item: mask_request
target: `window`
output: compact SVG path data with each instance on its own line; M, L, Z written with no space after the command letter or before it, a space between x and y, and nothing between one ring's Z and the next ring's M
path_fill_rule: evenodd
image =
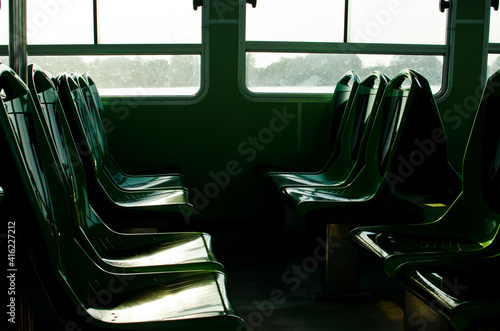
M380 0L373 0L369 1L361 0L349 0L348 29L348 42L388 43L413 44L435 44L444 45L446 36L446 16L438 10L438 7L435 0L406 1ZM416 22L420 21L426 24L419 24ZM418 24L418 29L414 26Z
M489 42L492 43L500 43L500 12L498 11L494 11L492 8L490 15L490 23Z
M28 61L36 63L54 75L60 72L89 72L98 86L101 94L111 96L184 96L194 96L201 91L202 83L202 9L193 10L192 2L183 1L145 0L139 3L135 0L117 0L77 1L57 0L53 1L27 0L28 16Z
M489 44L488 69L487 73L488 77L498 70L500 70L500 11L495 11L491 8L490 19Z
M201 10L194 11L191 4L186 1L144 0L139 2L135 0L100 0L98 4L98 10L99 42L105 44L132 44L143 43L147 44L166 43L180 43L201 44Z
M93 5L91 1L43 1L27 0L27 42L31 45L56 44L92 44L94 40L93 27Z
M317 42L340 42L343 40L344 0L317 0L313 1L291 0L274 0L272 1L260 1L255 9L248 8L246 19L246 40L257 41L294 41Z
M0 14L0 31L1 31L5 32L0 34L0 45L8 45L9 41L9 32L8 34L9 28L9 1L4 1L1 3Z
M30 57L29 61L37 64L45 70L52 73L65 72L89 72L99 89L100 94L104 95L137 96L161 96L194 95L200 88L200 67L201 55L155 55L153 56L40 56Z
M379 70L391 77L407 67L417 70L428 79L434 92L439 92L442 84L444 56L446 52L446 34L447 14L440 12L435 0L410 1L382 0L365 1L359 0L311 0L306 2L297 0L258 1L257 8L246 6L245 43L241 50L245 60L245 69L240 71L240 80L251 93L271 93L317 94L322 95L333 92L337 80L348 70L354 70L362 77L374 70ZM427 22L416 29L413 23L419 20Z

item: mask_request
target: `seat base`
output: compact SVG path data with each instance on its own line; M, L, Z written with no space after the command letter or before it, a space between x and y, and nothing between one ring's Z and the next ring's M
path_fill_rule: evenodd
M436 312L414 295L408 291L405 291L405 299L404 322L404 331L411 331L423 330L430 331L443 331L454 330L445 319L444 319Z
M326 224L326 258L322 284L322 291L321 298L351 295L359 293L358 260L359 255L358 251L352 244L349 238L350 231L356 227L357 223L344 223L340 224Z

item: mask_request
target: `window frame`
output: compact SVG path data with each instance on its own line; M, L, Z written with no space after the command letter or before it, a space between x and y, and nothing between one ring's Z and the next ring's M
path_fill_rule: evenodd
M324 54L349 54L362 55L366 54L377 55L420 55L443 56L443 65L441 89L435 94L436 98L443 97L447 91L449 75L448 70L449 66L450 42L450 28L452 21L452 8L442 15L446 15L446 39L444 45L426 44L358 43L347 41L348 16L347 16L349 0L346 0L344 28L344 42L287 42L265 41L246 41L246 10L253 10L244 2L240 2L239 21L239 36L240 40L238 56L238 85L243 97L253 101L266 101L279 99L288 101L311 102L324 102L332 98L333 91L329 94L305 92L298 93L270 92L255 92L250 90L246 83L246 54L251 52L307 53Z
M197 93L193 95L185 95L153 96L143 95L139 96L129 95L109 95L103 96L103 103L117 105L124 104L128 105L132 102L140 100L142 104L160 105L161 104L194 104L199 102L206 96L208 89L208 30L207 26L209 11L209 5L207 1L201 8L202 12L201 33L202 39L200 44L98 44L97 0L93 0L93 6L94 44L73 44L55 45L39 44L27 45L28 56L130 56L163 55L200 55L200 87ZM0 45L0 54L4 47ZM5 47L8 52L8 47Z

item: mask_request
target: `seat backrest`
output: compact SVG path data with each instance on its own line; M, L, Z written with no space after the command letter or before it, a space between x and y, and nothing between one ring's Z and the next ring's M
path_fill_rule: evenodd
M341 149L346 150L352 163L356 161L359 155L365 151L366 141L362 138L372 125L377 109L389 80L387 76L377 72L373 72L362 81L356 91L354 99L349 110L349 114L341 134Z
M345 123L347 110L349 109L360 82L359 76L354 71L349 71L340 79L336 85L331 101L328 105L325 123L328 123L327 132L325 136L325 140L327 144L327 149L331 156L328 162L330 164L335 160L339 153L341 132Z
M82 93L85 99L87 108L89 115L90 120L95 130L95 134L93 137L95 141L94 144L99 146L102 153L101 157L105 157L109 154L108 147L108 143L106 134L103 122L101 116L101 112L98 108L97 103L94 97L95 95L92 90L87 81L82 75L75 75L76 81L80 87Z
M106 118L104 107L101 97L96 84L88 72L85 72L82 76L86 81L87 82L95 102L96 106L101 117L102 119Z
M72 134L85 168L88 175L93 174L98 177L102 169L104 151L102 149L101 145L96 137L100 137L99 131L95 127L94 121L90 112L87 106L85 97L79 85L71 75L65 73L57 76L58 88L58 93Z
M30 248L31 260L37 265L37 271L45 270L38 274L46 286L50 286L50 297L51 303L57 302L56 311L75 323L66 325L77 325L76 321L87 323L95 322L101 326L114 326L131 329L144 327L143 325L125 326L126 321L151 321L161 323L161 318L169 315L164 312L177 312L177 309L158 310L154 316L140 315L157 298L166 298L170 302L185 301L171 294L157 284L174 284L184 298L191 302L192 292L201 298L206 298L205 293L209 294L211 302L207 306L205 316L216 316L220 311L230 316L234 313L224 293L224 279L221 273L207 272L187 272L126 274L110 273L99 267L75 238L75 233L72 222L68 222L72 215L72 196L66 192L65 180L60 180L67 175L62 167L53 167L52 164L60 162L56 147L52 146L52 140L58 138L56 133L51 139L45 134L54 122L50 115L54 113L47 106L49 116L44 120L41 108L36 107L28 88L14 72L5 65L0 64L0 133L2 144L6 142L9 152L4 162L11 162L17 171L18 185L22 187L30 203L34 216L23 218L22 228L31 229L25 232L37 239L42 236L42 241L36 241L36 246ZM119 296L105 302L99 299L105 289L115 283L122 284ZM139 314L130 319L126 317L115 323L114 311L127 311L133 310L130 315ZM32 240L27 240L22 244L29 247L34 245ZM204 312L193 311L193 317L202 316ZM188 312L192 307L188 306L180 308ZM111 319L101 313L110 312ZM111 303L117 304L118 308L114 306L110 307ZM122 299L126 303L119 306ZM26 200L22 206L26 209ZM145 299L147 304L142 308Z
M66 177L61 168L53 165L59 163L49 143L44 134L44 130L30 93L27 87L15 73L6 65L0 63L0 90L3 91L0 104L0 124L8 145L22 185L32 207L37 222L32 224L25 224L27 228L32 227L31 235L42 237L49 256L44 258L51 260L53 268L63 275L65 271L64 263L60 259L63 250L70 249L73 245L73 225L66 220L72 217L71 204L71 195L66 189L65 183L60 179ZM33 249L36 253L39 248ZM26 222L34 221L30 219ZM30 244L29 240L26 244Z
M481 102L479 106L469 138L463 161L463 190L459 198L443 217L441 223L447 226L450 232L457 231L461 233L465 231L468 237L487 246L494 240L495 245L490 245L500 252L500 239L498 235L500 228L500 209L498 201L500 201L500 132L498 125L500 121L500 71L498 71L489 78L483 93Z
M357 161L365 164L356 179L356 186L367 194L383 191L386 186L393 190L419 183L419 179L426 176L431 165L441 162L447 164L446 146L443 126L428 83L426 79L412 70L404 70L394 77L386 87L381 101L369 132L362 137L361 145L366 144L365 153L359 156ZM432 153L418 152L422 142L426 142L435 136L439 136L440 141L433 143ZM405 168L409 164L411 169ZM415 158L418 153L419 159Z
M71 223L77 228L81 228L84 233L94 233L97 237L101 233L106 233L107 227L101 220L91 209L89 202L87 193L88 191L85 171L69 126L67 119L51 76L36 65L31 64L28 68L28 82L32 95L37 97L34 103L35 109L40 115L45 134L52 143L55 157L58 157L53 161L54 168L60 169L63 173L61 179L65 184L70 197L70 203L73 214L71 218L67 217L64 222ZM98 247L88 247L93 250Z

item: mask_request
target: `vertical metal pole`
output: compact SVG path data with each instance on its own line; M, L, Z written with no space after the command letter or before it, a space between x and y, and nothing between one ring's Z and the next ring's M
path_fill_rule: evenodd
M9 66L20 76L23 81L26 81L27 67L27 13L26 0L9 0L9 55Z

